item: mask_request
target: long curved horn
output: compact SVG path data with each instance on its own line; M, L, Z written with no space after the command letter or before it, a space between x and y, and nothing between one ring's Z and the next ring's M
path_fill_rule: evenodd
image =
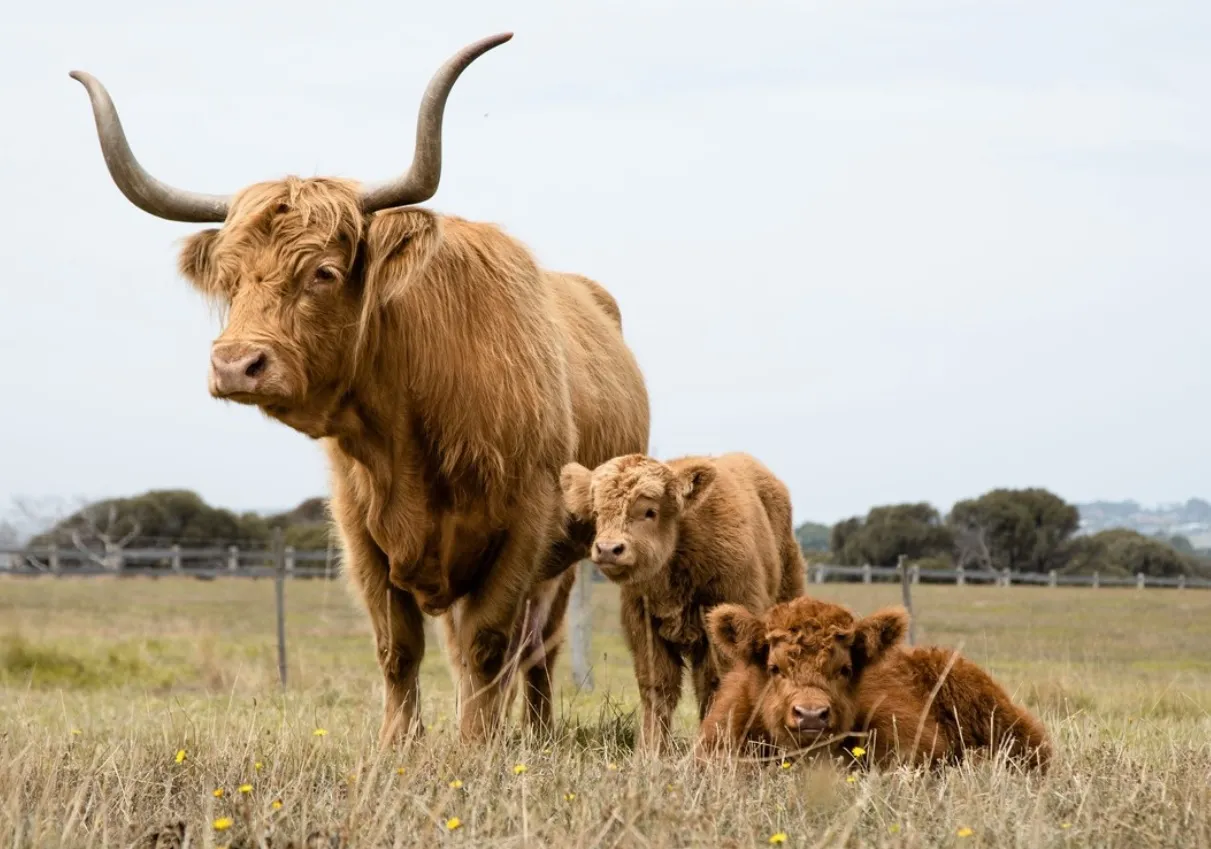
M225 221L230 202L230 196L201 194L179 189L161 182L146 172L133 155L112 100L103 85L88 73L80 71L71 71L70 76L84 85L89 95L104 159L113 180L125 196L136 206L151 214L167 220L186 222L221 222Z
M384 209L419 203L429 199L436 193L440 181L441 165L441 131L445 104L452 87L462 72L477 58L489 50L510 40L513 34L509 32L485 38L468 45L444 63L433 76L423 96L418 116L415 148L411 165L403 176L387 181L364 191L361 200L363 211L369 214Z

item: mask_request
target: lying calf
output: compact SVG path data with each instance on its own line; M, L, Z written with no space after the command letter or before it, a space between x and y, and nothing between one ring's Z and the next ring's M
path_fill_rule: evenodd
M1020 706L980 667L947 649L936 647L909 647L900 643L909 622L904 608L887 608L860 620L842 606L806 597L772 607L760 617L737 605L720 605L707 615L712 644L735 660L699 732L698 755L705 756L752 741L791 751L821 747L833 754L860 746L880 765L899 759L916 764L955 763L971 750L1006 750L1007 755L1045 770L1052 750L1041 722Z
M592 471L575 463L565 466L560 477L565 505L574 518L596 525L590 557L607 578L620 585L623 629L632 657L643 708L642 745L658 749L667 741L672 715L680 698L683 661L690 660L701 720L720 680L719 658L711 651L704 619L706 610L725 601L755 612L804 593L805 564L793 531L789 490L763 464L747 454L734 453L713 457L686 457L663 463L642 454L618 456Z

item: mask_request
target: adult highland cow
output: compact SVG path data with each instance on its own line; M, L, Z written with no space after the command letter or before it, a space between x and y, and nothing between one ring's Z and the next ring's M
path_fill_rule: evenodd
M72 72L89 93L105 162L117 186L133 204L162 219L223 224L191 235L180 252L180 271L194 286L226 307L226 326L211 348L210 394L257 407L270 416L324 443L331 467L332 510L343 541L347 574L370 612L385 686L382 742L419 728L418 670L424 647L422 612L443 616L450 658L460 685L460 727L465 739L479 739L497 724L522 653L528 721L541 727L551 719L551 671L574 572L567 567L587 554L592 529L565 522L560 500L559 469L572 459L593 467L618 454L647 450L650 411L642 375L623 337L615 299L590 279L541 269L526 248L496 227L412 207L434 196L440 177L442 115L449 92L461 72L480 55L512 37L506 33L469 45L443 65L430 82L420 107L413 163L402 177L368 189L343 179L293 177L251 185L231 197L197 194L164 185L141 169L126 141L115 107L101 84L86 73Z

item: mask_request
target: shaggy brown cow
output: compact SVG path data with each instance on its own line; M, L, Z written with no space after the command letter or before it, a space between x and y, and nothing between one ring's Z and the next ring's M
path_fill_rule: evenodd
M413 165L403 177L366 190L347 180L290 178L252 185L230 198L195 194L166 186L144 172L131 153L111 100L99 82L84 73L72 73L88 89L106 163L120 190L139 207L167 220L224 222L190 237L180 254L180 270L192 284L225 307L228 321L211 350L210 393L252 406L323 443L330 461L333 513L343 541L346 571L371 616L385 687L382 740L418 729L418 669L424 649L422 611L444 617L451 662L460 683L460 730L474 740L496 727L521 649L533 650L525 673L527 716L534 725L550 721L552 666L574 571L566 568L585 555L592 530L565 522L558 485L560 468L572 459L596 464L622 452L647 449L649 403L642 375L622 336L619 307L603 288L584 277L542 270L526 248L496 227L409 207L434 195L440 175L442 113L453 82L476 57L511 38L508 33L471 44L438 69L422 100Z
M938 647L909 647L900 643L908 625L908 613L901 607L886 608L860 620L840 605L805 597L773 607L760 617L736 605L720 605L707 615L712 643L735 661L723 682L710 714L701 726L697 750L702 757L752 741L788 751L824 746L834 754L861 745L877 764L898 761L933 764L959 761L971 750L1004 751L1009 757L1046 769L1052 749L1042 724L1012 699L984 670L951 650Z
M575 518L594 522L596 534L591 557L606 577L621 586L622 625L632 656L643 707L642 743L657 750L667 741L672 714L680 698L683 660L690 659L700 719L705 716L719 680L720 664L709 647L704 620L705 610L727 601L758 611L804 593L805 564L793 531L789 492L783 483L755 458L741 452L714 457L685 457L664 463L638 453L617 457L591 471L577 462L565 466L561 478L565 506Z

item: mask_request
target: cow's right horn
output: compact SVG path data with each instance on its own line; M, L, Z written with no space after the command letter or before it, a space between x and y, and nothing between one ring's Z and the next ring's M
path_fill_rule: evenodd
M114 104L104 86L90 74L80 71L71 71L70 76L83 84L89 95L104 159L113 180L125 196L136 206L151 214L168 220L186 222L224 222L231 200L229 196L202 194L179 189L165 184L148 174L137 161L128 143Z
M420 203L432 197L437 192L442 164L441 133L444 108L451 89L462 72L477 58L489 50L510 40L513 33L504 33L479 40L465 47L444 63L433 76L423 96L418 116L415 147L412 162L406 174L363 191L361 208L368 214L384 209Z

